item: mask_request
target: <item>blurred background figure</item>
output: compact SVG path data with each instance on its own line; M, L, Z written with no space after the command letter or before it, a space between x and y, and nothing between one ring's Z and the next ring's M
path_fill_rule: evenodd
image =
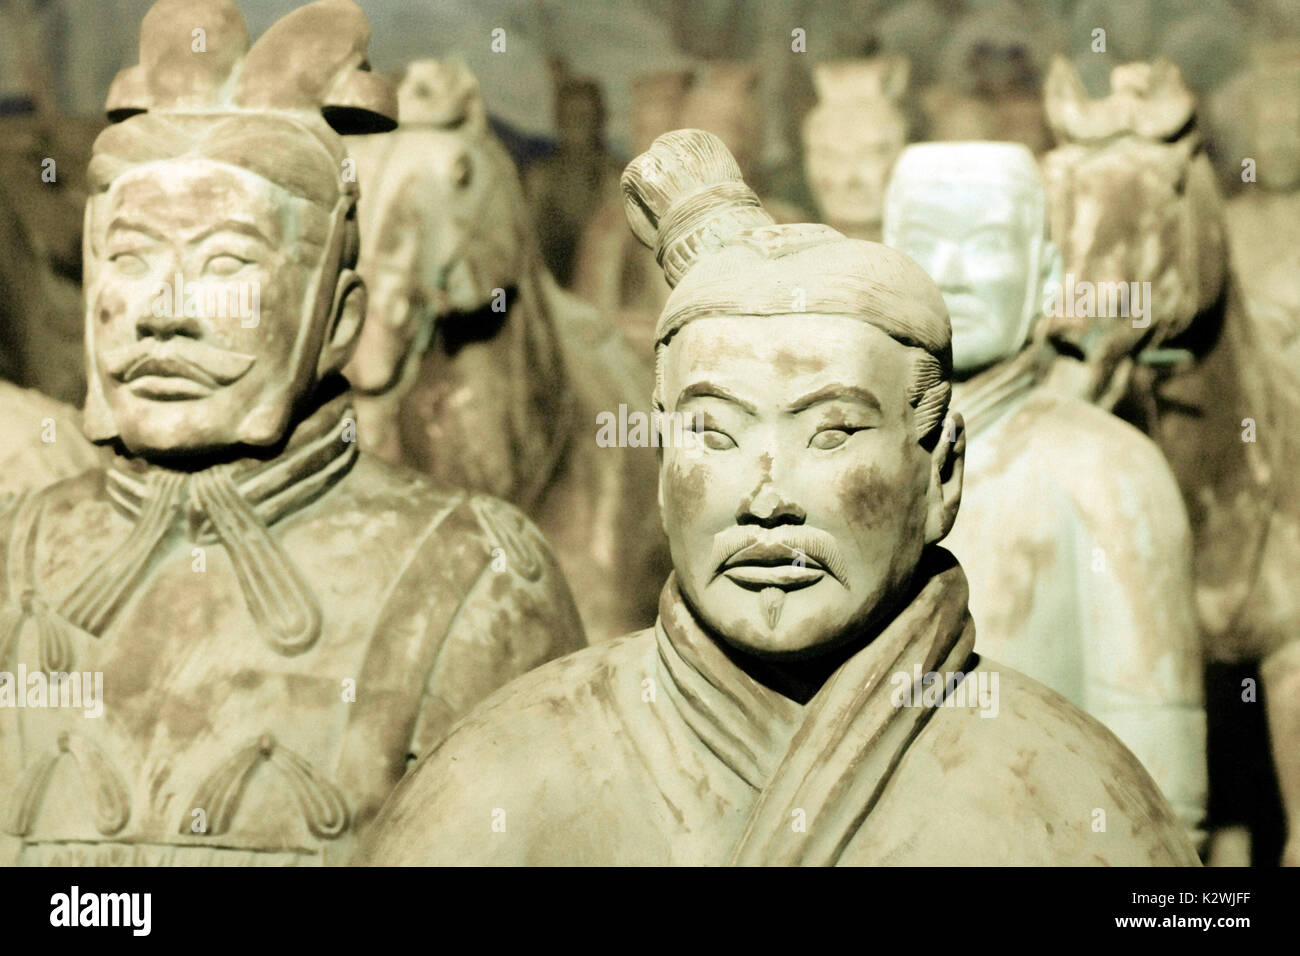
M618 201L621 165L607 150L605 142L605 107L600 85L594 79L571 76L563 59L553 63L557 144L553 154L530 165L524 185L533 213L535 231L546 266L561 285L568 286L572 283L575 254L584 226L603 202Z
M908 60L900 55L886 55L874 58L820 63L813 73L820 102L806 117L803 130L806 174L822 219L848 237L879 241L884 189L894 162L908 140L908 119L902 108L910 70Z
M602 447L596 439L599 416L648 412L652 379L647 356L638 356L594 310L558 286L541 260L517 171L488 125L477 82L458 61L419 60L412 64L398 89L400 124L396 131L362 138L349 148L357 161L362 244L359 269L371 294L360 342L346 371L355 388L361 447L432 475L446 485L493 493L519 507L539 525L557 554L592 641L607 639L650 625L668 559L654 501L657 463L646 432L644 447Z

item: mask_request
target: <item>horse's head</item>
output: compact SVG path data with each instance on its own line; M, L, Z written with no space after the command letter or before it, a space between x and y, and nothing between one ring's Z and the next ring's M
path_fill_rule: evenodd
M1188 328L1194 318L1218 299L1224 283L1225 238L1220 199L1194 123L1193 102L1172 63L1134 64L1115 70L1112 95L1103 100L1089 100L1078 77L1063 59L1057 61L1047 85L1048 114L1062 145L1044 156L1043 164L1049 195L1053 240L1061 250L1067 283L1150 283L1146 315L1135 321L1128 311L1115 315L1102 310L1100 295L1090 315L1068 305L1052 320L1054 337L1074 343L1084 354L1129 352L1173 338Z
M391 388L430 342L437 320L451 313L474 313L491 303L499 290L516 287L527 260L527 220L522 191L511 159L490 130L476 80L461 63L426 60L413 63L399 89L400 126L395 132L362 138L352 149L359 181L362 247L359 267L369 290L368 316L348 373L354 385L365 392L381 392Z

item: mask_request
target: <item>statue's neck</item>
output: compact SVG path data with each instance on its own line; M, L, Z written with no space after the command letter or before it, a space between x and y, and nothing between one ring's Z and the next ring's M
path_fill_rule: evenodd
M471 315L457 316L445 324L437 344L436 367L431 378L446 390L440 413L458 420L452 427L443 431L462 447L432 449L434 472L449 481L489 490L523 507L530 505L550 482L560 462L572 425L570 388L555 318L550 311L540 269L530 264L517 287L506 291L506 312L491 312L491 304Z

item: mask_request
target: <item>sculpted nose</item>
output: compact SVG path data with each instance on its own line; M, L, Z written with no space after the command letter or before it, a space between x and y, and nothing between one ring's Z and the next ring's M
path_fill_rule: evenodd
M767 528L788 524L802 525L806 520L806 512L773 477L772 455L764 455L762 459L762 472L757 484L752 491L743 498L737 510L736 523L742 525L756 525Z
M936 250L932 268L932 277L944 289L961 288L965 287L965 280L962 259L959 249L955 243L941 242Z
M175 336L197 339L201 337L201 328L197 318L186 316L183 305L180 309L168 294L160 294L160 296L148 304L136 322L137 337L141 339L148 338L168 339Z

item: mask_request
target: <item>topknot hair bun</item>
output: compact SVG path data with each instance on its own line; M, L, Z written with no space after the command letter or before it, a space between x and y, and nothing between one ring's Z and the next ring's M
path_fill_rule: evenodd
M629 163L621 178L626 217L637 239L653 250L670 286L675 286L702 254L719 250L740 233L775 224L773 219L763 208L756 194L746 185L734 157L718 137L701 129L682 129L659 135L650 148Z

